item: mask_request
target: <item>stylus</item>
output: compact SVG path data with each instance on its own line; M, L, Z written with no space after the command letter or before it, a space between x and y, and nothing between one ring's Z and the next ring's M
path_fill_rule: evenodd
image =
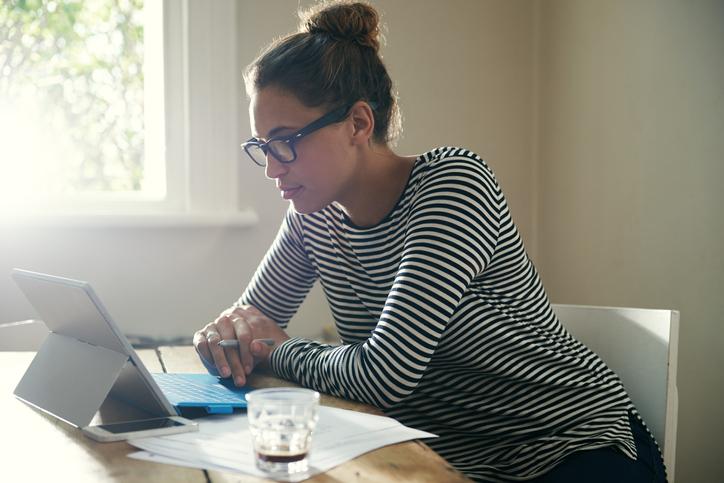
M218 345L221 347L238 347L239 343L238 339L228 339L219 341ZM274 346L275 343L273 339L264 338L260 339L254 339L268 346Z

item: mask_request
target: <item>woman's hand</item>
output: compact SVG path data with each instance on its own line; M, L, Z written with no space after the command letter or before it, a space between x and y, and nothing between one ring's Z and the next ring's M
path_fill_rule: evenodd
M246 378L257 364L266 362L275 347L290 338L274 321L267 317L254 307L248 306L233 306L221 313L219 317L194 334L193 343L205 366L210 373L224 377L233 376L235 385L242 386L246 384ZM218 345L221 340L237 340L239 345L225 348ZM270 347L256 339L271 339L274 344Z

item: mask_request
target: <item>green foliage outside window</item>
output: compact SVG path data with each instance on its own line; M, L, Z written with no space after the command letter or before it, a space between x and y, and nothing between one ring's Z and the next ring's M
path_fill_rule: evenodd
M58 159L43 162L42 174L48 178L42 189L58 192L117 191L136 191L142 189L144 152L143 0L1 0L0 5L0 110L21 109L32 104L42 115L37 123L37 138L47 140L49 135L41 130L52 131L52 136L64 149L58 148ZM0 141L0 157L7 156ZM24 162L20 153L14 154L20 159L7 162ZM0 132L0 138L14 134Z

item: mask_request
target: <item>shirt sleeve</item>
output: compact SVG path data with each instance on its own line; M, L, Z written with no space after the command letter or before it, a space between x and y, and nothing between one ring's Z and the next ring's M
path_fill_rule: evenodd
M287 327L289 321L294 315L316 280L317 274L304 248L302 230L296 215L290 207L273 242L258 267L252 279L238 301L239 304L252 305L283 328Z
M464 158L450 163L438 163L431 168L412 205L400 263L377 325L365 342L334 347L299 338L288 340L272 353L271 364L277 374L306 386L341 397L353 399L385 408L397 403L413 392L423 376L447 325L472 279L483 271L492 258L498 239L501 215L505 201L492 173L480 159Z

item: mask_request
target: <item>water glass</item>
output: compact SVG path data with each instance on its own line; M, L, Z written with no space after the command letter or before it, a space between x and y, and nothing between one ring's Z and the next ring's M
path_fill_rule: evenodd
M271 388L251 391L246 396L248 407L248 420L258 468L271 474L290 475L307 472L308 468L308 459L312 436L318 417L319 392L301 388Z

